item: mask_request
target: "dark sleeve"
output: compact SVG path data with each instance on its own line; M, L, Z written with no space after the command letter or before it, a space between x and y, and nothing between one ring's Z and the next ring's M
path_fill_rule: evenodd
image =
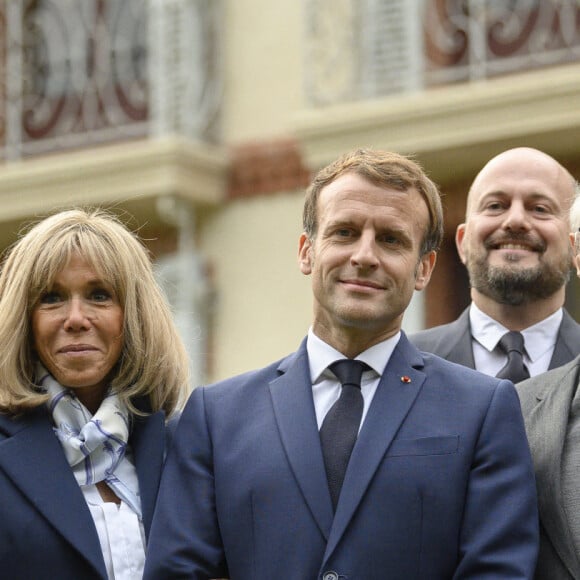
M533 467L518 398L513 383L504 380L499 383L490 404L478 438L470 474L460 538L460 560L453 578L457 580L476 579L501 580L532 579L537 557L539 533L536 490Z
M205 414L204 388L194 390L184 410L174 435L173 445L169 453L163 475L155 514L153 520L147 553L144 580L181 579L204 579L229 577L216 514L212 446Z

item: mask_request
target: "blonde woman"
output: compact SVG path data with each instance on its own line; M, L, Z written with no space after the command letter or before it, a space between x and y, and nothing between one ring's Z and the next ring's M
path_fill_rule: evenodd
M0 272L0 493L2 504L0 523L0 570L5 578L136 579L142 576L144 553L164 457L168 432L166 424L183 400L188 388L188 359L164 297L153 275L150 260L141 242L114 217L102 211L69 210L50 216L30 229L9 251Z

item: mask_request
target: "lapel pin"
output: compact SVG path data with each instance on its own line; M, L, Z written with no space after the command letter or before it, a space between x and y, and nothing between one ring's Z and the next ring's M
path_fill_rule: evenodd
M405 375L403 376L400 377L401 382L406 384L411 383L411 378L409 376Z

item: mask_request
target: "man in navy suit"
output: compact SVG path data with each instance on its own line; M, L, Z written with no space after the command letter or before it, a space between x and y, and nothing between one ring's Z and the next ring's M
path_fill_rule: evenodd
M442 211L438 190L416 163L398 154L358 149L318 172L307 192L304 210L304 231L299 240L299 265L303 274L311 276L314 301L314 323L297 352L265 368L195 390L184 410L165 469L148 549L145 579L155 580L167 578L265 580L280 578L295 580L365 580L532 579L539 541L533 468L514 385L417 351L401 331L402 318L414 291L423 289L430 279L442 233ZM356 410L360 411L354 431L355 443L344 473L338 474ZM363 378L342 378L342 366L358 366Z
M469 274L472 303L455 321L410 335L411 342L420 349L496 377L508 359L500 344L502 337L509 331L522 333L524 373L516 382L527 376L534 376L567 363L580 353L580 327L564 309L565 289L572 263L568 211L578 185L569 172L552 157L535 149L520 147L503 152L488 162L474 180L467 198L466 222L457 227L456 244L459 255Z

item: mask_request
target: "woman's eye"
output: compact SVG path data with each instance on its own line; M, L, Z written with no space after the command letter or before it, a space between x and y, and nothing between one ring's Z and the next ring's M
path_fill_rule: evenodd
M110 300L111 298L111 294L109 291L102 289L97 289L99 290L94 290L91 294L91 298L96 301L101 301L99 302Z
M57 292L53 291L49 292L45 292L40 296L39 303L46 304L53 304L58 302L61 300L61 296Z

